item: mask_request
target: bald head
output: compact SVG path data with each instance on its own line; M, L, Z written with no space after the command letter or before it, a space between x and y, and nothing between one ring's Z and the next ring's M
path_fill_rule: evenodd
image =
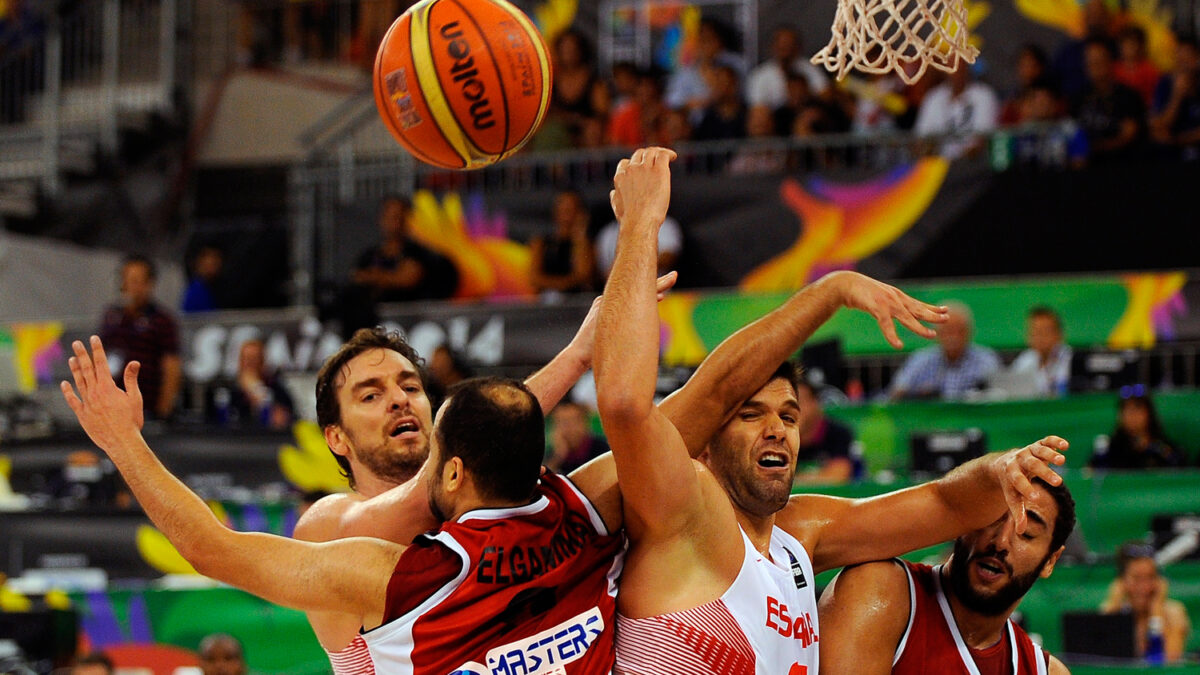
M974 328L973 315L969 307L958 301L949 301L944 303L949 309L946 322L937 329L937 339L948 361L956 362L965 354L973 336Z

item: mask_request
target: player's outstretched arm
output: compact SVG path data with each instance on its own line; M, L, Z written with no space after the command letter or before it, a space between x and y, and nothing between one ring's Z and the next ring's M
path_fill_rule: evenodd
M615 459L629 528L636 537L651 525L659 531L679 530L702 504L700 482L679 433L653 403L658 370L659 326L655 289L658 229L665 217L670 197L670 163L675 154L663 148L638 149L630 159L622 160L616 172L611 200L620 226L617 254L605 291L598 320L595 369L599 413Z
M1063 479L1049 465L1063 465L1068 444L1063 438L1049 436L1023 448L990 454L962 465L938 480L872 498L852 500L814 495L794 495L777 519L777 524L802 541L813 554L814 568L819 571L867 561L886 559L945 541L994 522L1007 509L1011 513L1017 534L1024 533L1027 523L1025 501L1038 489L1030 480L1039 478L1051 485L1060 485Z
M69 364L75 387L65 381L61 384L64 397L90 438L112 459L148 516L198 572L248 591L273 602L303 610L353 611L368 621L381 617L389 574L404 547L376 540L357 539L317 545L265 534L233 532L220 523L202 500L166 470L142 438L135 411L143 404L136 377L141 364L132 361L124 372L126 391L119 390L109 373L105 354L99 337L91 337L91 354L76 340Z
M827 275L791 296L784 304L728 337L707 357L687 383L660 404L661 409L680 431L692 456L697 456L712 437L745 400L766 382L779 364L796 352L813 333L842 306L860 310L875 318L888 342L897 349L903 346L895 328L895 321L922 337L931 338L936 334L921 322L941 323L946 320L946 308L930 305L911 298L898 289L855 272L839 271Z
M895 562L879 561L846 568L830 583L821 596L819 607L821 675L886 675L891 672L896 650L907 626L911 610L911 601L905 571Z
M538 400L544 414L549 414L575 384L592 366L595 338L596 325L603 296L597 296L571 342L548 363L524 381ZM659 300L673 287L678 277L677 272L670 272L656 279L657 296Z

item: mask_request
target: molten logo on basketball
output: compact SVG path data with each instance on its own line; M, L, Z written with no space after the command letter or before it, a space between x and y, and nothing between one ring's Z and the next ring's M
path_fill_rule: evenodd
M447 52L454 61L451 69L452 81L459 84L461 93L470 103L469 111L474 128L478 130L488 129L495 125L491 104L484 85L477 77L479 73L472 56L469 43L462 37L463 33L456 20L442 26L440 32L443 38L449 41L446 48Z

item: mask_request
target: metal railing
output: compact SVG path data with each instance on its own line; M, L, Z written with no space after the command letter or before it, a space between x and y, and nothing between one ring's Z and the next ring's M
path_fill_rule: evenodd
M72 13L61 16L53 12L45 17L44 32L27 34L22 47L6 55L0 66L0 179L39 179L46 192L55 193L59 186L61 144L65 137L88 138L107 151L115 150L121 115L169 109L176 83L178 0L94 0L80 4Z
M337 211L348 204L373 204L386 194L410 194L419 189L468 192L517 192L610 184L617 163L631 152L627 147L520 154L486 169L467 172L440 170L417 162L388 135L369 100L347 105L312 127L306 136L311 139L309 159L292 167L289 186L292 232L293 304L312 304L315 299L314 278L327 276L332 271L319 269L318 253L337 249ZM680 144L673 172L681 176L746 175L755 173L852 171L866 174L893 168L899 164L937 153L941 138L917 138L910 134L892 133L877 135L829 135L803 139L773 138ZM1005 147L1004 167L1022 164L1055 167L1065 166L1064 137L1074 132L1069 123L1001 131L983 147Z

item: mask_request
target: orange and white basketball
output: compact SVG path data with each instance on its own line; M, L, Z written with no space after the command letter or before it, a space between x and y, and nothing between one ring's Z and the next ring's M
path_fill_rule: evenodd
M551 62L541 34L525 14L505 0L422 0L407 10L391 26L380 45L375 64L373 81L376 104L385 124L399 143L418 159L442 168L473 169L484 167L513 154L534 135L545 115L551 99Z

